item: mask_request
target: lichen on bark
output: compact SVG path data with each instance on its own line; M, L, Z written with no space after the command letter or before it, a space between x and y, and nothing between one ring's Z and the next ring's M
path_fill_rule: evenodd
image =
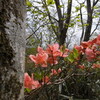
M23 100L23 81L24 66L24 62L25 46L25 29L24 25L25 17L25 1L23 0L1 0L0 3L0 100Z

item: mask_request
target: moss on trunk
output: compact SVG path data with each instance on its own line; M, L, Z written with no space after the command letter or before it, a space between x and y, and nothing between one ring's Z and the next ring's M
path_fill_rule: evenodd
M25 43L25 39L22 38L25 37L24 33L24 29L23 25L25 18L25 4L24 6L25 1L23 0L1 0L0 3L0 100L23 100L23 83L24 63L23 65L24 61ZM20 41L21 43L21 44L19 43ZM23 50L23 54L22 52Z

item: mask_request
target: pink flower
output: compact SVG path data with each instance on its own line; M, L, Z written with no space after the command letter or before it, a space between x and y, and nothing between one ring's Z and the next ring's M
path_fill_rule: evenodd
M59 73L62 71L60 67L58 70L58 74Z
M39 54L40 53L46 53L46 51L44 50L42 50L44 49L38 46L37 50Z
M100 64L93 64L92 68L100 68Z
M80 45L84 47L82 48L92 47L90 46L94 44L93 40L91 41L92 40L85 42L80 43L82 44Z
M51 70L52 74L51 72L51 75L56 75L61 72L61 71L60 67L58 70L52 69Z
M28 74L29 73L25 73L24 76L24 84L25 88L34 89L40 87L40 85L38 81L32 79Z
M94 44L100 45L100 35L98 35L98 37L92 40L90 40L86 42L82 42L81 44L83 47L84 48L90 47Z
M57 57L48 57L47 63L52 64L50 65L58 64Z
M96 51L96 54L99 55L100 55L100 51Z
M73 47L77 50L78 50L79 53L82 53L83 52L83 48L80 44L80 46L77 45Z
M47 62L50 64L57 64L59 62L57 61L58 57L60 57L62 53L61 51L60 53L59 44L55 43L57 44L49 45L48 44L48 49L47 47L46 51L49 56Z
M96 55L92 49L88 48L86 48L85 53L88 60L88 61L92 61L91 60L96 58Z
M51 69L51 73L52 71L51 75L55 75L59 73L54 69Z
M39 53L37 54L35 55L37 56L31 55L29 56L32 61L37 65L39 64L43 67L47 67L47 63L48 55L47 53Z
M81 69L84 69L86 67L83 65L78 65L77 67Z
M61 52L60 56L63 57L67 57L68 55L69 49L66 48L63 52Z
M50 77L46 76L42 79L43 83L41 84L46 84L46 83L50 84Z
M95 44L100 45L100 35L98 35L97 38L96 38L92 40L91 39L92 44Z
M46 52L50 55L54 57L60 56L61 54L60 50L59 49L59 44L55 44L51 45L48 45L48 49L47 47Z

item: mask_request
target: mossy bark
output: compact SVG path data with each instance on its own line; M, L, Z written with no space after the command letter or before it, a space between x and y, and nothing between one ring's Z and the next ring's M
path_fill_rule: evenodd
M23 0L0 0L0 100L23 100L24 96L23 82L24 64L25 46L25 27L24 23L25 19L25 1Z

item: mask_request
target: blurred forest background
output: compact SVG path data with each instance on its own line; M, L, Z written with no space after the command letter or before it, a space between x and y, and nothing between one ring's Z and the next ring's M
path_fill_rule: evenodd
M94 39L99 33L100 35L100 0L26 0L27 8L27 20L26 27L27 25L26 34L26 62L25 71L31 74L32 73L34 69L34 65L33 62L30 61L29 56L30 54L34 54L34 56L37 52L36 50L38 46L40 46L44 48L46 48L47 44L59 43L59 45L65 45L68 49L72 50L75 44L80 45L81 42L83 41L87 41L91 39ZM69 95L73 96L73 94L76 98L80 98L92 100L100 100L100 80L97 79L100 79L100 71L97 71L96 75L92 75L87 77L83 76L81 78L77 77L73 77L68 80L66 81L68 82L63 83L62 92L65 95ZM60 99L63 100L67 100L65 99ZM92 69L91 72L93 71Z
M28 68L34 65L30 64L32 62L29 61L28 56L31 54L36 54L36 48L39 46L46 48L46 45L49 44L58 43L61 45L65 44L68 49L72 49L73 48L75 44L80 44L80 42L95 38L99 33L100 35L100 1L98 0L66 0L26 0L27 6L27 17L26 41L26 71L28 66Z

